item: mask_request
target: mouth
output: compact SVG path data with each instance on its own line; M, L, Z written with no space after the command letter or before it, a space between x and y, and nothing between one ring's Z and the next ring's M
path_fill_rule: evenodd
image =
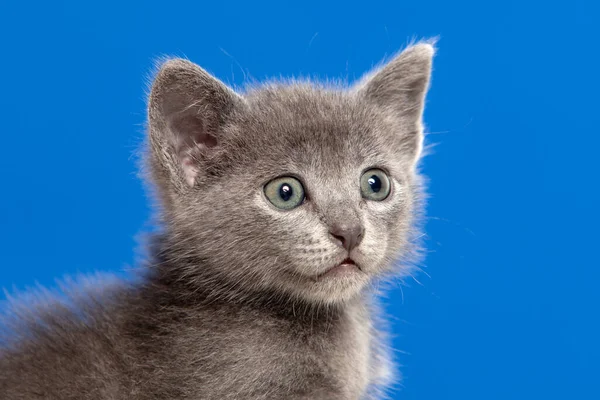
M317 279L327 278L332 277L339 277L359 272L361 271L360 267L356 263L355 261L350 258L346 258L339 264L318 275Z

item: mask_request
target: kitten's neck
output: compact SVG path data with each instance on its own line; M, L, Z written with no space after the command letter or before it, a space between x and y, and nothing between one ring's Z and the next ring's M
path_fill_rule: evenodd
M343 314L349 307L362 306L368 301L368 294L362 293L350 300L333 304L316 303L287 294L273 291L255 290L225 281L215 272L215 268L201 258L177 256L177 251L173 254L170 249L163 246L161 251L154 251L154 261L148 271L148 278L153 295L160 303L181 308L216 307L234 307L255 309L262 313L267 312L279 318L290 318L295 320L307 318L313 321L317 318L335 318ZM192 276L188 271L195 271Z

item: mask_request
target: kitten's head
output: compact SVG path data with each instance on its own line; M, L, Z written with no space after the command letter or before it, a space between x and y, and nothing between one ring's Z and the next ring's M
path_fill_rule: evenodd
M177 258L198 261L185 264L185 273L192 283L223 282L232 290L273 292L322 303L334 303L354 297L372 278L391 270L393 261L410 249L411 229L418 200L418 178L415 166L421 153L423 137L421 121L425 94L428 86L433 50L430 44L418 44L407 49L350 89L323 87L307 83L277 84L266 85L238 94L189 60L174 59L163 64L153 83L149 101L150 167L162 201L168 236Z

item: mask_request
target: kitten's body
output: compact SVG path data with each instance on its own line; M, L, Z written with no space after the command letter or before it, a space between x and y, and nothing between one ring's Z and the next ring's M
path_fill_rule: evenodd
M150 141L149 165L163 204L164 233L157 237L148 267L134 283L114 283L97 290L72 295L70 306L54 304L37 311L25 311L5 320L6 339L0 341L0 399L39 399L354 399L376 397L378 387L389 383L390 373L375 330L369 281L389 272L392 262L413 252L414 216L418 211L419 179L414 167L421 151L421 107L428 80L432 49L427 45L413 46L352 92L301 85L263 87L240 97L188 61L167 62L155 81L149 103ZM276 210L264 197L262 185L281 175L301 178L308 195L303 203L291 211ZM366 168L384 168L395 186L389 198L379 203L364 201L355 183ZM345 240L350 222L363 227L357 241L349 247ZM350 272L326 273L349 257L359 266Z
M376 385L386 384L380 369L387 366L375 358L379 353L371 324L368 298L357 297L343 307L315 307L299 301L292 305L266 294L251 301L234 302L212 297L204 293L189 293L185 287L174 288L174 283L153 273L142 285L107 284L104 293L72 297L79 305L76 310L85 312L87 318L83 319L71 309L50 306L37 312L36 326L20 332L23 336L18 344L0 354L0 399L153 399L356 399L366 392L367 385L371 384L370 394L378 393Z
M55 326L49 325L45 333L37 332L34 340L24 340L12 352L5 352L0 363L0 399L179 399L277 399L281 398L316 399L356 399L363 392L371 379L370 324L367 312L359 301L341 310L295 310L296 314L273 304L235 304L230 302L198 300L195 304L180 303L166 292L160 296L120 298L119 304L111 306L109 299L102 299L103 306L92 311L93 318L85 324L74 322L76 315L63 315Z

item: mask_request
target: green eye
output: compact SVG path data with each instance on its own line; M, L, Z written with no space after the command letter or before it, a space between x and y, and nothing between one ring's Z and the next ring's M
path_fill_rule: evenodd
M302 204L305 198L304 189L300 181L292 177L281 177L273 180L264 186L264 192L268 200L276 207L285 210L290 210Z
M361 191L362 195L365 199L376 201L381 201L388 197L391 187L389 178L385 172L379 169L370 169L363 174L360 180Z

